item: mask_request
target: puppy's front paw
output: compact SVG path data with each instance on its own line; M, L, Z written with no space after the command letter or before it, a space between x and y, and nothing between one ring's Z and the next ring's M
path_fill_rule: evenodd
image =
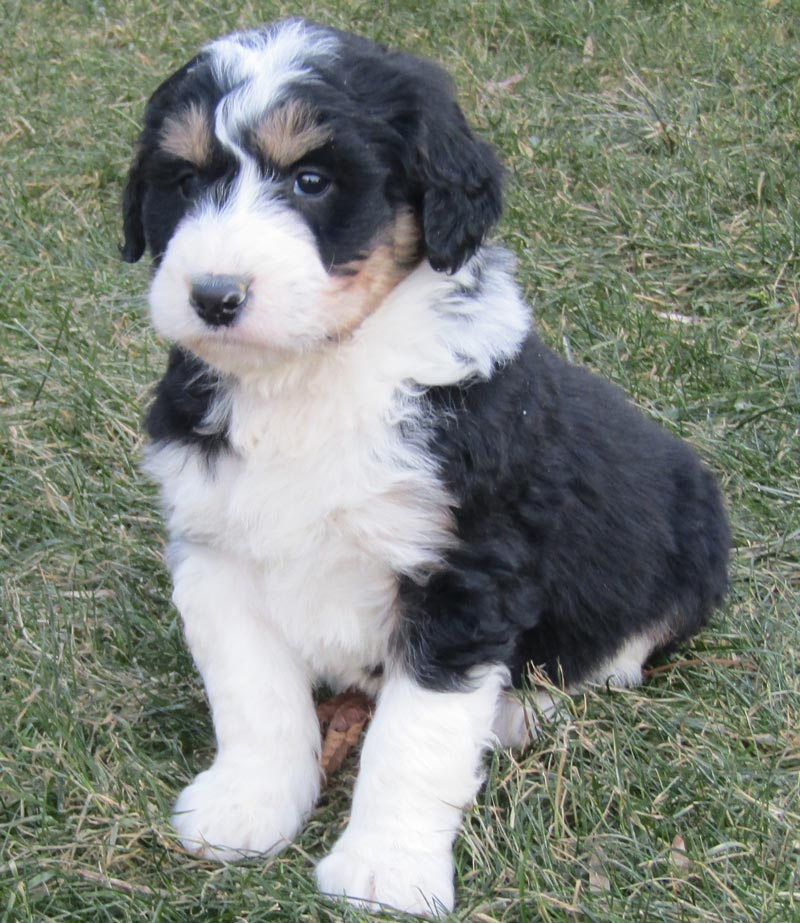
M450 849L432 851L405 849L394 842L371 838L342 840L334 848L331 854L319 863L316 870L317 883L321 892L333 896L342 896L355 905L374 910L386 906L409 913L430 917L442 916L454 907L453 864Z
M225 759L217 761L207 770L199 774L177 799L171 820L183 846L190 852L217 861L232 861L249 855L275 853L284 848L297 833L316 800L319 784L318 771L306 772L304 779L297 769L280 768L263 761Z

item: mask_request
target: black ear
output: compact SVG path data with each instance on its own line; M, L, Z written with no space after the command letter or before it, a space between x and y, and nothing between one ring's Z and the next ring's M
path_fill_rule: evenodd
M451 82L443 72L429 64L430 70L425 83L430 91L421 102L416 151L418 180L421 185L423 239L429 261L435 270L454 272L475 252L502 213L502 187L503 169L491 147L473 134L455 100Z
M142 209L145 187L143 160L143 148L140 144L129 171L127 182L123 195L122 208L124 241L120 250L123 261L132 263L138 261L144 253L146 244L142 215Z
M202 52L173 73L157 88L150 98L145 109L144 128L138 142L123 195L122 208L124 242L120 249L122 260L132 263L138 261L144 253L146 246L142 210L147 183L145 168L148 150L152 148L165 112L175 105L185 79L204 59Z

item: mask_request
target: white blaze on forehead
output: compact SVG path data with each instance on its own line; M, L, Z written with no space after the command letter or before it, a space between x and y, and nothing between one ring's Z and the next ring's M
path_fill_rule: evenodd
M219 39L207 46L216 78L223 88L230 88L217 107L215 128L217 136L225 146L235 150L242 127L252 127L265 112L279 101L286 86L298 82L312 82L315 78L312 68L315 64L335 56L338 50L338 42L334 34L300 21L287 21L270 28L238 33Z

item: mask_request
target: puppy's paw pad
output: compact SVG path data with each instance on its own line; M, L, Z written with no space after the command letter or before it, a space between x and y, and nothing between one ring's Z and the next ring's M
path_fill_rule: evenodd
M322 893L336 897L344 897L352 904L372 910L388 907L408 913L435 918L444 915L453 909L454 901L452 858L449 849L442 852L404 851L391 846L370 844L362 848L356 846L336 846L332 853L318 864L316 871L318 887Z
M285 847L296 834L317 797L314 789L300 794L284 779L277 778L261 766L257 770L239 765L213 765L210 769L199 774L189 786L182 791L175 804L171 821L184 848L197 855L217 861L233 861L250 855L276 853Z

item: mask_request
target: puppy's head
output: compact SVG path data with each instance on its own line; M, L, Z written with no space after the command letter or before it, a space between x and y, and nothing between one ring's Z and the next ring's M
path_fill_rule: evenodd
M149 300L156 329L212 363L225 368L232 353L257 363L274 354L303 352L350 333L420 261L427 259L435 270L454 271L475 252L501 212L501 169L490 148L472 135L455 101L450 79L432 63L387 50L351 35L295 20L216 40L159 87L149 101L123 200L124 234L123 259L133 262L149 248L156 267Z

